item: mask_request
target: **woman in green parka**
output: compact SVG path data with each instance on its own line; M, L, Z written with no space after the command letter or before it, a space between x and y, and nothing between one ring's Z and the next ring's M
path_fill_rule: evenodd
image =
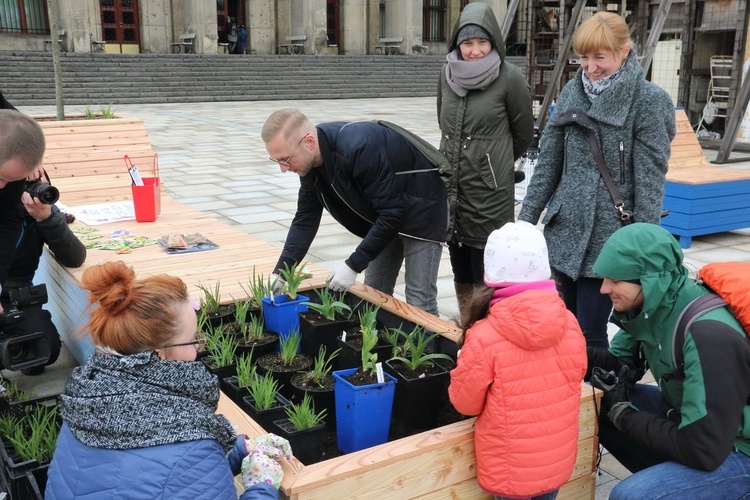
M608 350L589 347L587 351L592 384L607 389L601 403L599 434L600 443L634 474L615 487L610 500L691 499L750 499L750 412L750 344L742 328L729 310L724 307L700 314L687 328L682 346L673 346L675 326L691 302L709 291L691 278L683 264L683 254L676 240L668 231L654 224L636 223L619 229L607 240L593 266L594 271L604 277L601 292L611 297L614 309L611 320L621 328ZM597 384L597 367L617 373L621 383L609 388ZM642 355L658 385L630 383L644 373L638 369ZM682 370L677 369L672 349L681 350L684 362Z
M514 163L528 149L533 137L533 118L531 98L525 78L518 68L505 61L505 46L497 20L491 8L482 2L466 5L453 30L447 60L439 79L437 102L438 121L442 134L440 149L452 166L455 180L449 187L449 199L453 212L454 227L448 242L459 309L464 316L465 302L476 284L483 284L483 253L487 238L491 232L514 220Z

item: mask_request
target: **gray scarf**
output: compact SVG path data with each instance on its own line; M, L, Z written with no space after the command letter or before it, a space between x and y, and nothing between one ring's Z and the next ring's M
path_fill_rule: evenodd
M482 90L488 87L498 76L502 61L497 51L493 48L491 52L485 57L476 61L466 61L459 58L460 49L458 48L446 55L447 64L445 66L445 71L447 82L451 89L460 97L466 96L469 90Z
M97 352L81 367L75 369L61 396L61 413L76 438L88 446L110 449L131 449L204 439L216 440L228 454L236 442L236 434L232 426L224 416L215 414L219 393L217 377L209 373L202 363L194 362L159 360L155 353L148 352L125 356L108 355Z
M585 72L581 71L582 77L582 81L585 92L590 101L592 101L617 82L622 73L622 66L618 71L601 79L594 82L591 82Z

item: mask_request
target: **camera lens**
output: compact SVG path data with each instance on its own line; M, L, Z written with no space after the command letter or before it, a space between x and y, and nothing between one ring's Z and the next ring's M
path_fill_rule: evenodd
M58 201L59 197L59 190L51 185L42 183L38 181L36 181L27 185L26 190L31 196L39 199L42 203L50 205Z

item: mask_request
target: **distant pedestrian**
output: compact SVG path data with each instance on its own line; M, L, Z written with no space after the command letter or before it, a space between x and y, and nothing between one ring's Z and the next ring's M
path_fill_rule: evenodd
M229 46L228 48L230 54L234 54L237 47L238 36L237 33L237 27L236 23L232 22L229 32L227 37Z
M245 25L240 25L238 32L238 40L240 45L240 49L242 54L247 54L247 44L248 34Z

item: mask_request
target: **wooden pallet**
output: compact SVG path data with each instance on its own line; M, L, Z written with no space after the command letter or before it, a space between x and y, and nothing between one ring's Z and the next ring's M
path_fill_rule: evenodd
M684 110L678 109L676 113L677 133L672 143L672 154L670 158L663 207L670 211L670 215L662 220L661 226L678 236L681 248L689 248L693 236L702 235L750 227L750 172L723 167L716 167L709 164Z

